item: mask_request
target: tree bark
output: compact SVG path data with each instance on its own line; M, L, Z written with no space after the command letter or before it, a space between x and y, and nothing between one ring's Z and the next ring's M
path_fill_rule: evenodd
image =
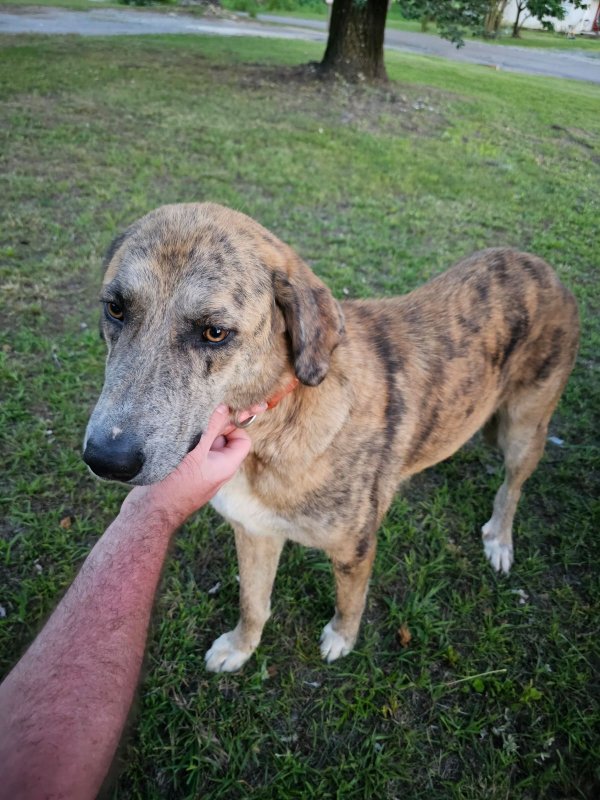
M321 74L339 74L351 81L365 80L371 82L388 80L384 64L383 45L388 4L388 0L334 0L331 17L327 47L320 68Z
M526 4L522 2L517 2L516 7L516 12L517 12L512 31L512 38L520 38L520 18Z
M487 12L484 19L484 28L485 36L489 38L495 38L498 34L502 22L504 11L509 0L490 0Z

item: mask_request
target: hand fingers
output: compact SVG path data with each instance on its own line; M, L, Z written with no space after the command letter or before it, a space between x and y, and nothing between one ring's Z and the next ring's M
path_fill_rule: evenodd
M266 411L268 407L266 401L262 401L238 412L237 411L236 418L238 422L243 422L252 416L257 416L261 414Z
M234 427L232 431L226 436L227 447L229 447L231 444L241 440L246 442L251 443L250 438L245 430L238 428Z
M267 410L268 406L266 400L261 402L253 405L249 407L248 411L250 415L257 415L262 413Z
M237 429L227 437L225 445L223 449L215 450L211 450L208 454L206 465L207 472L215 483L216 486L220 486L224 483L231 479L250 451L251 445L251 440L243 430Z
M202 436L197 447L199 453L206 457L207 451L220 452L228 448L229 442L233 434L237 434L233 438L245 441L247 437L237 437L239 429L231 423L230 411L226 405L220 404L213 413L210 419L206 430ZM267 408L266 400L249 407L238 415L239 421L243 421L251 416L262 414ZM239 445L235 445L233 449L236 452Z
M227 433L223 431L223 434L218 436L213 442L210 448L211 451L222 451L226 447L227 441Z
M239 466L250 450L251 444L251 440L244 430L235 428L226 438L224 449L212 450L210 454L211 460L215 468L218 464L225 471L231 471Z
M202 435L198 448L205 455L211 448L217 437L222 434L225 429L230 425L230 420L229 409L225 404L220 404L214 411L208 423L206 431Z
M250 450L251 444L251 440L245 431L241 429L235 429L226 439L226 443L223 449L218 451L219 456L227 456L229 460L235 460L239 459L239 464L243 460Z

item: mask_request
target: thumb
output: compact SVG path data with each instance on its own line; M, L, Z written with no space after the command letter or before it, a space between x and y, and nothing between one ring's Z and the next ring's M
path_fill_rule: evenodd
M206 430L202 435L198 446L191 452L195 455L197 455L198 461L204 461L215 441L224 431L230 424L230 412L228 407L224 404L220 404L214 411L209 420Z
M235 429L226 436L225 446L222 449L210 451L207 458L207 465L210 470L211 476L215 481L224 482L230 479L239 467L249 452L251 445L251 440L244 430L239 429Z

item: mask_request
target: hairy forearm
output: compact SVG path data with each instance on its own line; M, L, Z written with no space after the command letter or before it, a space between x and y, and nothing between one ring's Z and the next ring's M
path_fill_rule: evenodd
M66 797L72 800L95 797L109 768L134 695L143 656L153 601L174 526L162 514L145 514L139 503L128 506L103 535L86 560L79 574L41 633L0 688L0 760L2 776L0 797L12 800L34 800Z
M95 798L112 761L134 694L143 657L153 600L169 544L176 527L208 501L234 473L250 450L250 438L231 424L229 407L222 405L216 408L199 443L169 476L155 485L135 487L126 498L119 516L94 547L73 584L33 644L0 687L0 800L91 800ZM247 413L260 414L268 407L265 401L252 407Z

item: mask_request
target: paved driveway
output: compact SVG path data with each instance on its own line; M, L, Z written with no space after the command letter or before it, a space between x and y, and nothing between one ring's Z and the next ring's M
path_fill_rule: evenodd
M0 33L74 34L95 36L161 34L209 34L225 36L253 36L326 42L326 23L318 20L302 20L271 15L260 15L254 21L240 15L237 19L198 18L181 12L160 13L125 9L96 9L86 12L47 7L31 9L4 7L0 8ZM577 50L575 41L573 50L546 50L468 41L461 50L437 36L389 29L386 33L385 46L389 49L485 65L504 70L600 83L600 47L598 54Z

